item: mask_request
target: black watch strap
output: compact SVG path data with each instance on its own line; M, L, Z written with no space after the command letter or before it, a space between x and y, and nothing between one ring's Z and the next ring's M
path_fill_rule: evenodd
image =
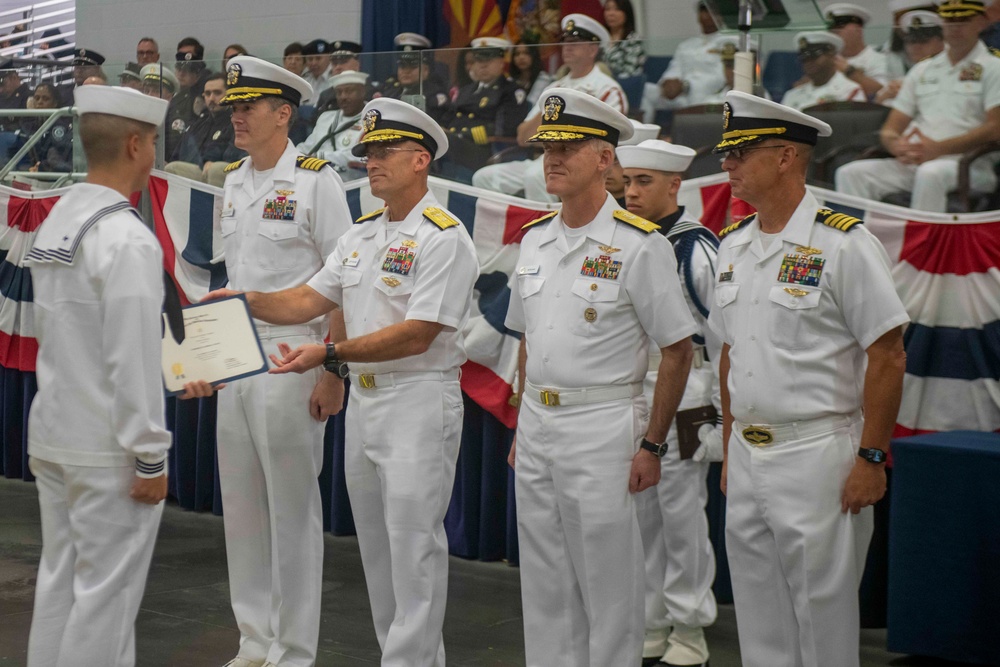
M645 438L643 438L640 445L641 448L651 452L659 458L661 458L666 454L668 447L667 443L657 444L652 442Z
M862 448L864 447L858 449L858 456L869 462L879 464L886 462L887 458L887 453L881 449L873 448Z
M326 343L326 354L323 365L324 369L342 379L346 378L349 373L348 364L338 359L336 354L335 343Z

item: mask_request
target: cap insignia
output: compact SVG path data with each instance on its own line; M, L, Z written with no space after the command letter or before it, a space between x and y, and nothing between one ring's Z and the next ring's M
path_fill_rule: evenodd
M365 115L363 121L363 128L365 132L370 132L374 130L378 121L381 117L380 112L376 109L370 109Z
M240 76L242 72L242 68L240 64L236 63L229 65L227 72L227 86L233 87L237 85Z
M728 130L732 114L732 109L731 105L727 101L723 105L723 130Z
M802 50L808 48L809 44L808 40L804 37L799 39L798 45L800 50Z
M574 30L576 26L575 25L575 21L571 19L571 20L567 21L565 28L566 31L570 32Z
M550 122L558 120L560 114L565 107L565 101L561 98L557 96L551 96L546 99L544 107L543 120L547 122Z

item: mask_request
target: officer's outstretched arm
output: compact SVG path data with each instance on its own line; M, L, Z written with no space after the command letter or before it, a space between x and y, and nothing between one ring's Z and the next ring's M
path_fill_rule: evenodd
M245 295L253 317L277 325L301 324L334 310L338 305L324 297L306 284L277 292L246 292ZM203 297L202 302L238 295L238 291L226 289L217 289Z

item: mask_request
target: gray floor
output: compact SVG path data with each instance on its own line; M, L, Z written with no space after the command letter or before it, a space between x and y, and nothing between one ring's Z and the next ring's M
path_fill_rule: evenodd
M235 654L238 636L229 604L222 519L213 515L190 513L169 505L165 511L144 600L137 622L138 666L143 667L219 667ZM524 665L518 570L501 563L483 563L452 559L445 640L450 666L507 666ZM40 539L39 513L33 484L0 478L0 667L24 665ZM327 536L325 543L324 589L318 667L341 667L378 664L378 649L371 623L357 543L353 538ZM740 664L733 607L721 607L718 622L708 630L713 667L735 667ZM865 630L862 634L862 666L940 665L945 663L904 657L885 652L885 631Z

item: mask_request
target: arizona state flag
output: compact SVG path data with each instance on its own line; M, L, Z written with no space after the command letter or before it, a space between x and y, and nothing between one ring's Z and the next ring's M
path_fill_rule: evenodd
M450 46L457 47L467 46L474 38L486 36L497 36L501 34L503 29L503 23L499 9L495 0L443 0L443 8L444 14L451 27Z

